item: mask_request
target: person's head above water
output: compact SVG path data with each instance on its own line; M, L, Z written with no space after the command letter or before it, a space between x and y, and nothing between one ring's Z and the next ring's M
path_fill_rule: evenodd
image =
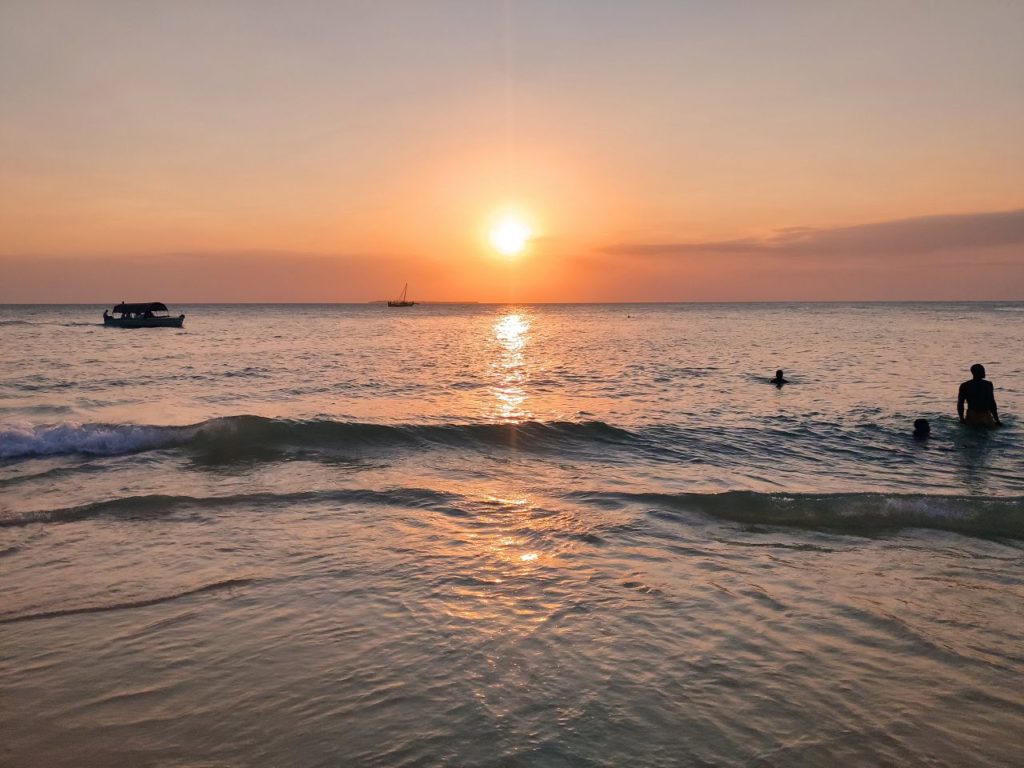
M978 363L971 366L970 371L974 379L980 380L985 378L986 374L985 368L982 364Z
M919 418L914 421L914 427L913 436L919 439L928 437L930 434L930 425L927 419Z
M775 378L780 380L784 378L782 369L780 369L775 372Z

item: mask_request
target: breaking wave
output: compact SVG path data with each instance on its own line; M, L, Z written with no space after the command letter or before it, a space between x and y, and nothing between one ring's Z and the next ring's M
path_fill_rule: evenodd
M54 425L0 427L0 459L19 459L43 456L80 454L99 455L121 455L163 448L192 446L213 451L244 452L248 450L299 447L307 448L440 445L471 447L475 445L507 445L530 449L552 448L565 443L608 442L629 442L635 438L631 433L599 421L581 422L537 422L448 425L391 425L323 420L302 421L249 416L234 416L213 419L191 426L160 426L65 423Z
M0 459L15 459L42 456L75 454L110 455L132 453L184 442L195 433L192 427L160 427L152 426L64 423L55 425L10 426L0 429Z

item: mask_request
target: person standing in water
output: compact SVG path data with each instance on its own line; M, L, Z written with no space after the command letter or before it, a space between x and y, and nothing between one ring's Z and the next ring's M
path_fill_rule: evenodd
M984 366L980 364L973 364L970 369L973 378L961 384L959 388L957 407L960 422L970 425L989 428L1001 426L994 394L993 384L985 379L986 373ZM967 405L967 412L965 417L964 409L965 401Z

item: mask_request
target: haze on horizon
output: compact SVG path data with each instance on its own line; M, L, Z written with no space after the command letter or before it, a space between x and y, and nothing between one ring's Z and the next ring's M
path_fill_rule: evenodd
M1024 4L997 2L714 2L456 1L136 3L4 0L0 19L0 302L227 301L369 301L393 296L409 281L411 298L427 300L554 301L1024 299ZM521 256L503 256L488 242L488 229L506 208L529 221L531 238Z

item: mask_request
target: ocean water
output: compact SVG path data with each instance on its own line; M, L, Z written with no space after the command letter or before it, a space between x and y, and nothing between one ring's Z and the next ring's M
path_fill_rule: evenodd
M458 306L185 306L185 329L119 330L100 326L101 307L0 307L0 763L6 766L633 766L1020 765L1024 739L1024 303L997 304ZM974 361L987 366L1006 426L980 433L956 423L955 392ZM932 439L911 440L912 421L930 419ZM778 367L791 383L780 390L766 383Z

